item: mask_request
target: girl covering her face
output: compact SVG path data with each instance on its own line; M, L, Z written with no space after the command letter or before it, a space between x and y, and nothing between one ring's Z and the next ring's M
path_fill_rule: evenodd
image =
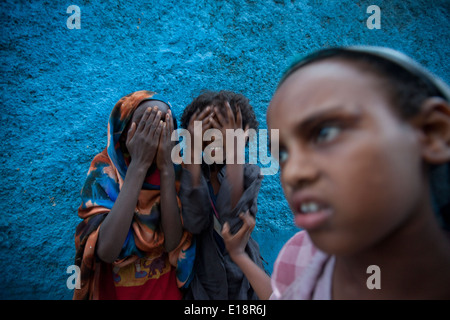
M177 196L179 188L179 170L173 166L170 156L172 146L170 135L176 123L172 117L169 102L152 91L138 91L121 98L113 108L108 124L108 143L106 148L93 159L81 194L82 202L77 212L83 220L77 227L75 236L76 254L75 263L81 269L79 288L75 290L73 299L182 299L182 293L179 288L186 287L190 282L195 253L195 244L191 235L182 229L180 202Z
M214 163L209 166L206 162L198 163L191 161L184 164L181 176L180 197L183 208L183 219L185 228L194 235L198 248L196 252L195 274L185 296L187 299L200 300L254 300L258 298L244 274L231 259L225 247L221 234L222 225L226 223L231 226L231 230L238 230L242 224L238 214L243 211L248 211L251 216L255 217L257 213L257 198L262 179L259 166L252 164L224 163L220 164ZM186 108L181 119L182 127L187 128L195 141L194 125L196 120L202 124L201 140L205 131L212 128L219 130L224 136L227 129L256 129L258 124L252 107L245 96L229 91L222 91L218 92L208 91L195 98ZM257 243L250 237L243 248L251 261L262 269L262 261ZM223 148L223 154L230 152L238 153L236 144L233 151ZM190 156L195 157L193 149Z

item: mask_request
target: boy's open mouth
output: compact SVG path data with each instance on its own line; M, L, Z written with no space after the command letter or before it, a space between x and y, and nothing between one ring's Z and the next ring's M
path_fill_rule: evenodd
M303 229L310 230L318 228L324 224L332 214L332 208L324 202L309 196L307 197L301 194L296 194L293 198L294 217L295 223L297 226Z
M305 214L309 214L317 212L323 209L325 209L325 206L313 201L308 201L310 202L304 202L301 204L299 209L300 209L298 213Z

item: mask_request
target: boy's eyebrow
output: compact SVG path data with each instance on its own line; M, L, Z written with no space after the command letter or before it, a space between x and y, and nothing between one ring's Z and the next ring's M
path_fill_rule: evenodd
M336 106L330 107L323 110L318 111L314 112L303 119L302 119L300 123L296 126L299 131L302 131L302 129L309 128L313 126L324 119L337 117L338 116L348 118L354 118L360 116L359 110L354 110L342 105L338 105Z

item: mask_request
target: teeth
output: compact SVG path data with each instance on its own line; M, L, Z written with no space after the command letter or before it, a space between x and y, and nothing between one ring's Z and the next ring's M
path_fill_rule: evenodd
M308 202L310 203L303 203L300 208L302 213L306 213L315 212L319 210L319 206L318 204L313 202Z

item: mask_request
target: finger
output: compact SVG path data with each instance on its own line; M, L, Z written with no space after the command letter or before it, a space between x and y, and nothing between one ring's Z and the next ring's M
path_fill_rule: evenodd
M219 122L220 126L222 126L222 127L227 125L228 123L228 122L225 118L220 111L218 107L215 107L214 110L216 116Z
M170 140L169 138L171 133L170 129L171 127L171 119L169 116L168 122L166 121L163 125L164 139L167 140L165 141Z
M164 122L160 120L159 124L156 124L155 127L156 127L153 133L153 134L152 138L155 139L159 139L162 131Z
M141 132L145 127L147 121L149 117L152 113L153 109L150 107L148 107L145 111L142 117L139 122L137 129L138 130Z
M169 123L166 123L165 134L165 143L172 145L174 143L171 141L171 137L173 130L173 124L172 119L173 118L169 117Z
M153 135L154 133L158 128L158 124L160 124L161 118L161 114L162 114L160 110L158 110L155 115L152 122L150 124L150 118L147 122L148 127L149 126L148 130L148 134Z
M167 122L162 122L161 127L162 125L161 132L159 139L159 142L160 146L165 143L167 138L168 124Z
M149 115L145 121L145 127L142 129L145 130L147 132L149 132L151 125L154 121L155 117L156 117L158 112L158 108L155 106L151 108L151 111Z
M242 213L239 214L240 219L243 220L243 224L237 232L233 235L230 233L229 239L231 239L235 237L238 238L243 238L244 236L248 236L250 235L252 231L254 226L251 219L251 216L248 214L247 216L248 211L247 210L246 214Z
M159 109L156 114L154 119L153 120L153 125L154 125L160 122L162 114L162 113Z
M214 116L214 113L210 113L209 115L202 120L202 128L203 128L210 123L210 119Z
M208 120L207 122L203 123L202 124L202 132L204 132L209 129L212 128L212 125L210 121Z
M230 232L230 228L228 222L225 222L222 228L222 232L221 233L224 240L225 241L231 240L232 236Z
M215 128L220 130L221 128L221 127L217 121L212 117L210 118L209 119L210 126L214 127Z
M137 126L135 122L133 122L130 127L130 128L127 133L127 137L126 144L130 143L129 142L133 137L136 131L137 127Z
M250 231L251 232L254 228L256 223L254 217L250 214L248 210L244 213L246 214L241 213L239 216L244 223L244 225L246 225Z
M247 237L251 234L252 230L251 225L247 224L249 223L244 222L240 229L236 232L233 237L243 238Z
M242 128L242 117L241 110L239 106L240 105L237 105L236 118L236 123L238 128Z
M169 125L168 127L168 131L170 135L174 129L174 120L172 115L172 111L169 109L167 114L166 117L166 123L167 121Z
M210 118L214 116L214 111L212 111L208 114L206 114L208 115L202 118L204 119L200 120L204 123L208 122Z
M212 109L210 106L207 106L198 116L196 120L202 120L206 117L211 113Z
M234 121L235 119L235 117L232 110L230 105L228 101L227 100L225 104L227 116L229 121L232 120Z

